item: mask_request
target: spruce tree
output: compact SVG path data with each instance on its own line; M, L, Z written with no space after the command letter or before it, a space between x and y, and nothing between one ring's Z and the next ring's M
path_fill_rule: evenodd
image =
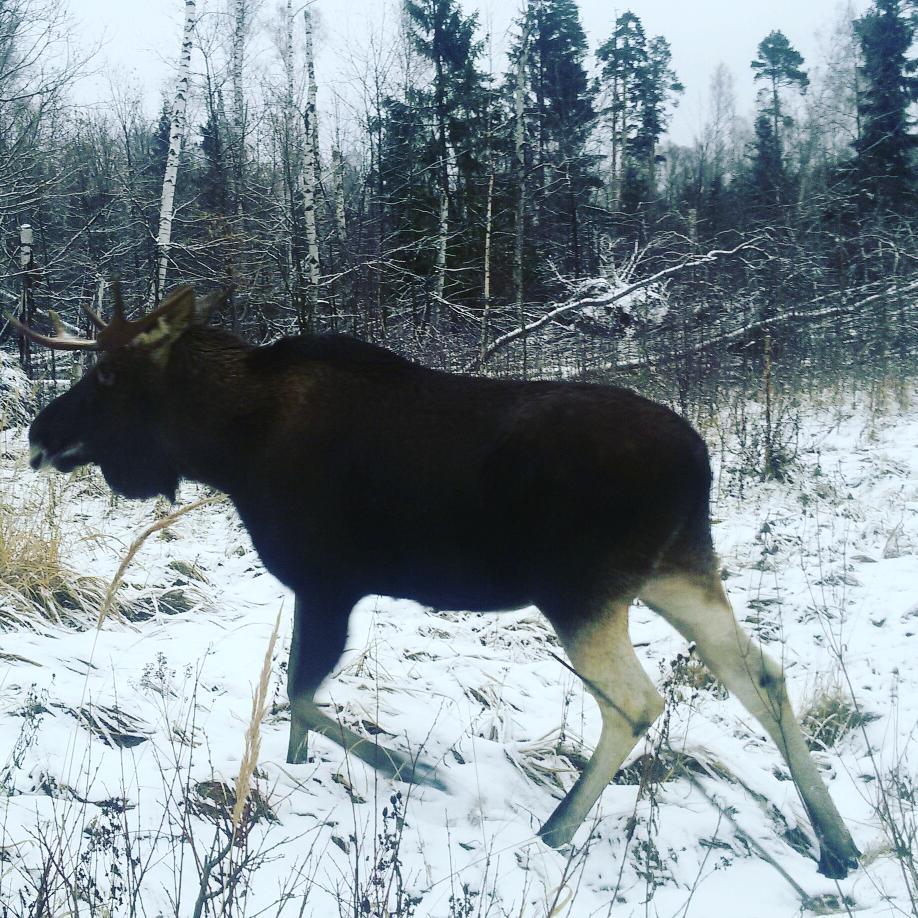
M575 0L529 0L522 29L529 34L527 61L529 122L534 135L531 144L535 179L533 186L541 254L553 260L568 273L579 274L585 269L582 232L582 210L597 183L586 147L594 119L593 94L586 68L587 42ZM515 63L520 52L519 42L510 55Z
M433 268L433 300L428 304L430 316L434 316L444 296L446 284L451 215L464 209L459 202L451 201L450 162L452 157L468 171L470 164L470 121L481 100L482 78L475 65L481 48L475 37L477 14L464 16L457 0L404 0L410 35L417 50L433 66L433 80L426 94L433 123L432 147L437 185L437 210L436 249Z
M855 141L855 176L860 189L866 193L878 210L915 206L916 177L914 121L909 117L909 106L918 99L918 61L909 58L908 54L915 36L915 18L907 16L900 0L874 0L874 5L864 16L855 21L855 30L861 47L863 88L858 101L861 129L860 137Z

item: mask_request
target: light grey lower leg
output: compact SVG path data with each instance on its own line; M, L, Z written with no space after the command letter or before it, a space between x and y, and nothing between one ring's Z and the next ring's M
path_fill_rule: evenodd
M845 864L852 867L858 852L817 770L789 701L782 667L754 642L738 624L720 582L712 577L704 584L698 578L671 576L651 582L642 589L641 597L689 639L695 641L702 660L762 725L780 750L806 807L823 849L823 866L844 876Z
M564 636L562 640L575 670L584 680L586 687L596 698L602 717L602 728L599 741L586 767L577 782L538 833L547 843L556 846L569 842L626 757L663 709L663 701L637 658L629 637L627 623L628 605L619 602L572 637Z

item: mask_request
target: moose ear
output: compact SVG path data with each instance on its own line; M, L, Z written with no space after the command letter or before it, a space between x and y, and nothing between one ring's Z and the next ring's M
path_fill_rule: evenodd
M196 320L201 323L206 322L211 313L222 308L229 300L234 291L234 286L228 286L209 293L197 301L195 309L196 316Z
M132 346L147 348L157 362L164 362L174 341L194 323L197 315L196 299L192 286L183 286L170 293L155 311L160 314L154 324L147 330L140 334L131 342Z

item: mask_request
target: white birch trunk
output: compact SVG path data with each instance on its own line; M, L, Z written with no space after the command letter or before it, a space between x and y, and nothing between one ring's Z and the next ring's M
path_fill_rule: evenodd
M438 310L443 298L446 275L447 251L449 224L448 192L446 188L441 187L440 192L437 251L434 268L435 276L435 286L434 291L437 302L434 306L434 314Z
M493 217L493 198L495 178L493 154L489 158L489 178L487 194L484 251L483 304L480 346L483 360L487 343L491 301L491 248Z
M525 151L525 76L528 59L529 29L523 33L516 69L514 95L514 171L517 188L513 264L513 278L514 298L521 323L523 322L523 301L524 297L523 276L523 264L526 194Z
M317 168L316 85L313 46L313 28L311 12L308 8L304 10L305 30L305 60L307 72L307 89L304 119L305 124L304 139L304 162L302 180L305 231L307 247L306 270L307 321L311 323L318 302L319 280L319 258L316 213Z
M235 209L237 216L242 216L243 208L242 201L244 181L245 157L245 104L243 88L243 73L246 13L246 0L235 0L235 23L233 35L231 62L231 74L233 98L234 139L234 187Z
M332 151L332 163L334 190L334 200L336 233L339 246L343 254L346 246L347 232L347 226L344 189L344 159L340 148L336 146Z
M295 182L293 177L298 175L297 140L294 83L294 16L292 0L286 0L286 34L283 60L286 80L283 117L284 143L283 151L285 176L283 184L287 216L287 258L288 276L294 309L299 309L299 265L295 263Z
M189 73L196 5L195 0L185 0L185 21L172 115L168 153L162 191L159 226L156 242L158 257L157 281L155 293L161 296L164 289L169 257L174 209L175 186L186 126L186 112L189 87Z

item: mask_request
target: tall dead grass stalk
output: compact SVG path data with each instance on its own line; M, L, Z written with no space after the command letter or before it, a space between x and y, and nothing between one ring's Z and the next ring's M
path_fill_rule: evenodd
M271 676L273 655L280 627L281 615L279 610L266 650L259 682L253 697L251 719L245 735L245 746L235 790L235 802L232 814L232 822L234 833L239 828L251 787L252 780L259 759L261 740L261 725L269 706L268 693Z

